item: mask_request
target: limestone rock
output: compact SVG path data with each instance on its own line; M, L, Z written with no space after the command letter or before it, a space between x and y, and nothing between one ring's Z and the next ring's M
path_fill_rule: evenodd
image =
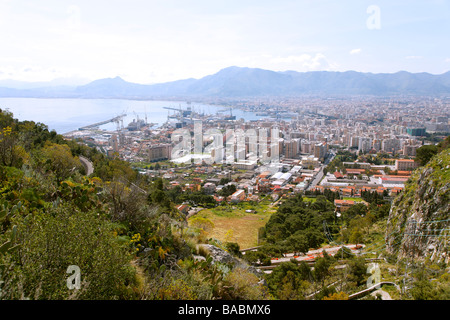
M388 221L385 238L388 252L392 254L397 254L399 258L429 259L434 262L449 262L448 252L449 248L448 240L450 225L450 149L446 149L430 161L426 166L419 168L414 172L402 193L393 201Z

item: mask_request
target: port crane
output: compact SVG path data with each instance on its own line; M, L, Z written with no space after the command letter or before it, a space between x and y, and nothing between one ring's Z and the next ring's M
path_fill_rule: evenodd
M173 110L180 112L181 115L185 117L191 114L192 110L191 112L191 107L189 107L185 110L181 108L181 105L179 108L167 107L163 107L164 109Z
M236 118L237 117L233 116L232 111L232 107L230 107L228 108L219 110L216 112L220 113L224 112L229 111L230 113L229 117L226 117L225 120L235 120Z
M178 111L179 113L177 117L176 118L181 122L183 122L183 119L189 117L189 116L192 117L192 112L191 107L189 107L185 110L181 108L181 106L177 109L178 108L168 107L163 107L164 109Z

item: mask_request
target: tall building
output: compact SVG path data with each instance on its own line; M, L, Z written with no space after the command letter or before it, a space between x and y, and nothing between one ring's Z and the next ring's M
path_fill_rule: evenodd
M118 152L119 151L118 142L118 138L116 134L115 134L111 136L109 143L112 148L113 153L114 152Z
M373 149L378 152L379 151L381 150L382 145L381 140L377 139L375 140L373 140Z
M422 127L423 128L407 128L407 134L408 134L412 136L425 136L426 134L426 128Z
M320 160L318 161L323 161L327 153L327 146L326 142L322 142L314 145L314 156Z
M406 145L406 143L403 147L403 155L406 156L415 157L416 155L416 150L421 146L419 145Z
M301 149L300 143L300 139L294 139L290 140L284 141L284 156L287 158L294 159L292 158L297 158Z
M358 147L358 151L367 152L371 150L372 146L372 140L371 138L361 137L359 139Z
M419 164L413 160L399 159L395 161L395 169L399 171L410 171L414 170L419 167Z
M386 152L392 152L393 154L400 150L401 149L400 144L400 140L398 139L386 139L382 141L382 150Z
M307 141L303 141L301 144L301 152L307 154L312 154L312 146L311 142Z
M157 145L153 145L149 147L148 152L148 158L150 162L152 161L167 160L171 159L172 145L170 144L159 144Z

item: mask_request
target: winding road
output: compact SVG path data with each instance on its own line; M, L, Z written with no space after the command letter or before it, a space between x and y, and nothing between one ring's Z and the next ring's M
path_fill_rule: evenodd
M84 167L86 171L86 176L88 176L94 172L94 170L93 163L88 159L82 156L79 156L79 159L82 164Z

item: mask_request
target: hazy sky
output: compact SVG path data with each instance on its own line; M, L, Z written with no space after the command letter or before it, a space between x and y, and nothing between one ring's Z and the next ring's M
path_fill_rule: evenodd
M0 0L0 79L12 79L30 81L48 81L56 78L73 77L93 79L120 76L128 81L142 83L162 82L188 78L199 78L229 66L256 67L277 71L292 70L298 71L325 70L343 71L350 70L379 73L389 73L401 70L439 74L450 70L450 0L367 1L363 0L207 0L72 0Z

